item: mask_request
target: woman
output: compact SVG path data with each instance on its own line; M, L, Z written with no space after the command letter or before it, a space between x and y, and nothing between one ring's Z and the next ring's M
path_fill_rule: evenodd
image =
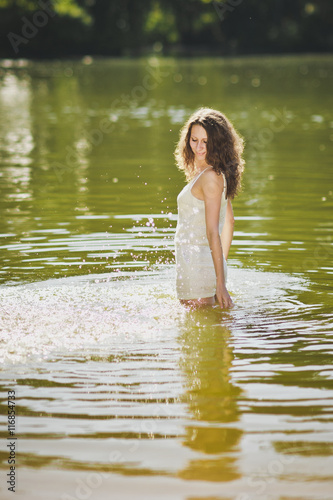
M178 220L175 237L176 259L176 284L177 296L182 303L194 307L212 305L217 301L221 308L233 307L233 303L226 287L227 267L226 263L233 236L234 219L231 201L240 189L241 180L244 164L242 157L243 141L228 119L221 112L208 108L200 108L191 116L182 129L175 153L176 161L179 169L184 170L188 183L177 197L178 211Z

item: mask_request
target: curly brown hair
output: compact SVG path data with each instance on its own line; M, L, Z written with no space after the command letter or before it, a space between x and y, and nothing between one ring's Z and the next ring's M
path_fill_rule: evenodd
M187 180L192 179L196 172L194 161L195 157L190 145L190 141L192 126L196 124L201 125L205 130L207 134L207 147L206 162L213 167L214 171L218 174L224 173L227 181L227 197L233 199L239 191L241 187L241 180L244 168L244 160L242 157L244 146L244 140L235 129L229 120L219 111L209 108L203 107L194 112L187 121L181 130L180 134L180 138L175 151L175 157L178 168L184 171Z

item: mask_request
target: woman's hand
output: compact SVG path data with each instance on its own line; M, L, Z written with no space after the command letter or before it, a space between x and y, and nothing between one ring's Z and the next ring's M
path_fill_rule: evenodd
M234 304L227 290L225 285L221 285L217 285L216 292L216 298L221 308L230 308L234 306Z

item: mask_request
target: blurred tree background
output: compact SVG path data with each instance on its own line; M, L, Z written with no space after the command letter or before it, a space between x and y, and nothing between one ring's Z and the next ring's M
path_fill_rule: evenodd
M120 56L136 56L153 51L173 55L209 54L216 55L227 55L273 53L330 52L333 48L333 0L223 0L219 1L207 0L0 0L0 24L1 36L0 57L19 57L40 58L73 57L85 55Z

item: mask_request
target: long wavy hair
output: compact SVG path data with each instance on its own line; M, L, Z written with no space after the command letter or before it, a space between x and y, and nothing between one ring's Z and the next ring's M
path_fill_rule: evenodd
M202 126L205 130L207 134L207 144L206 163L211 166L217 174L224 173L227 183L227 197L233 199L241 188L241 181L245 163L242 157L244 146L244 140L235 129L229 120L219 111L209 108L200 108L193 113L180 131L180 138L174 154L178 168L184 171L187 180L192 179L197 172L195 164L195 156L190 145L190 141L192 126L197 124Z

